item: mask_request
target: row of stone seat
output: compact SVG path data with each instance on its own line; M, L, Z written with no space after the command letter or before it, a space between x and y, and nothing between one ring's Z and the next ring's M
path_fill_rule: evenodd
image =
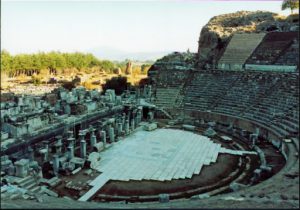
M181 108L192 110L209 111L227 114L237 116L259 122L278 130L281 136L285 136L297 133L299 129L299 106L298 102L299 96L299 75L295 74L281 73L249 72L204 71L200 72L185 72L185 77L181 74L180 79L175 82L171 81L173 76L162 72L158 76L160 81L165 81L167 89L158 85L156 96L156 103L161 106L172 108L178 98L183 97L183 101ZM176 88L171 85L176 83Z
M177 99L179 94L180 88L173 88L170 87L166 88L158 88L156 89L156 93L155 104L160 107L168 108L172 108L176 102L176 98Z
M292 133L297 133L299 129L298 125L299 121L296 116L300 109L293 111L298 103L298 95L297 93L299 85L295 76L278 75L278 77L271 77L267 74L253 74L252 75L242 74L238 75L234 74L233 78L225 76L221 79L220 75L208 74L196 75L191 83L187 85L184 100L184 108L191 110L192 109L203 111L209 110L215 112L239 116L263 123L267 126L269 125L278 130L281 136L286 136ZM212 87L210 89L206 87Z
M259 45L254 51L251 56L247 59L246 64L275 64L278 59L283 55L293 42L293 41L297 39L297 32L274 32L270 33L267 33L263 40L262 41ZM294 53L295 55L299 55L299 51L298 53ZM286 61L283 61L284 65L286 65Z
M190 85L188 84L185 92L184 103L185 104L189 104L189 106L193 106L193 104L198 104L204 109L209 109L224 92L225 91L224 86L228 85L228 83L233 82L235 78L234 76L228 76L216 74L217 75L207 74L198 73L196 74L195 74L193 79Z
M295 41L286 51L283 55L279 57L277 61L274 63L277 65L298 65L299 63L299 41Z

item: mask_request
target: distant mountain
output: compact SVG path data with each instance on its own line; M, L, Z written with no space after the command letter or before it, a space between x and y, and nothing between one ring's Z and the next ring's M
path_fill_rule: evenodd
M100 59L106 59L111 60L122 61L126 59L141 61L145 61L150 60L154 61L172 52L173 51L167 51L147 52L128 52L117 49L116 49L109 47L98 47L98 48L87 50L87 52L89 52L93 54Z

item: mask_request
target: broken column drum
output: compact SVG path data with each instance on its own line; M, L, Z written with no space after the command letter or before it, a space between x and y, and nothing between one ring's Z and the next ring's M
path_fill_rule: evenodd
M16 170L16 176L19 177L26 177L28 173L28 166L25 160L23 159L15 162Z
M25 177L26 176L25 169L24 165L20 163L15 163L16 169L16 176L19 177Z
M80 141L80 150L81 158L85 158L86 156L86 142L84 139Z

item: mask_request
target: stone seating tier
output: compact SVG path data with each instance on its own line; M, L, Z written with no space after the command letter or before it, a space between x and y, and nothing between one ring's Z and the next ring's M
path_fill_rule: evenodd
M272 65L277 63L275 62L281 58L279 57L285 54L285 53L292 44L295 39L297 39L297 32L271 32L266 34L266 35L262 41L254 51L251 56L247 59L246 64L255 64ZM299 50L298 52L294 52L294 56L298 54L297 58L299 55ZM282 64L287 65L285 61L284 60Z
M191 77L187 74L184 78L191 78L184 80L175 87L169 86L166 88L159 86L156 90L156 99L155 103L160 106L169 108L173 108L179 96L183 97L182 105L178 108L183 108L187 110L211 111L240 117L255 121L270 127L283 137L288 135L297 133L299 130L299 106L298 102L299 96L299 75L291 74L256 72L242 73L234 72L230 73L223 71L214 72L213 70L206 72L194 72Z
M235 34L231 39L224 53L218 63L221 64L238 64L243 65L247 59L259 44L265 35L264 33L259 33L261 34Z

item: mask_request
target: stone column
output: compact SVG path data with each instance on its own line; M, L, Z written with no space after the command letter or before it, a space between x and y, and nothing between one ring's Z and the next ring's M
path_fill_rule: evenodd
M108 133L109 134L111 126L111 124L107 124L106 127L106 133Z
M44 156L45 154L44 159L45 162L49 160L48 159L49 147L47 143L45 146L45 153Z
M95 136L94 132L92 132L90 138L91 147L93 148L95 146L97 142L96 136Z
M118 132L118 121L116 120L113 127L114 127L114 131L117 136Z
M119 122L118 125L118 135L121 135L123 130L123 127L121 122Z
M86 156L86 142L84 139L80 141L80 150L81 158L85 158Z
M81 130L81 133L80 131L78 135L79 137L79 141L81 144L82 139L83 141L85 137L85 132L84 134ZM75 143L74 148L76 148L76 144Z
M68 132L67 130L68 138L74 137L73 136L73 131L69 130Z
M125 132L127 136L129 133L129 120L126 120L125 125Z
M131 130L133 131L135 128L135 121L133 117L131 120Z
M53 171L55 175L57 175L59 170L59 156L55 154L54 156L53 154Z
M74 143L75 139L76 138L71 137L67 139L68 145L69 146L75 147Z
M78 134L79 140L79 141L83 140L85 136L85 132L82 130L80 130Z
M67 147L68 155L68 160L72 160L70 159L74 158L74 149L72 145L70 145Z
M109 133L109 137L111 142L115 142L115 139L114 128L110 127Z
M106 146L106 133L103 129L101 132L101 140L103 143L104 149Z
M126 119L126 114L124 112L122 116L122 121L123 127L125 127Z
M142 120L142 110L139 109L137 113L138 125Z
M55 146L56 154L60 155L61 154L62 146L62 141L63 140L59 139L58 140L55 144Z
M139 123L139 118L138 113L135 118L135 124L137 128L138 126L140 122Z
M34 161L34 149L33 151L32 147L28 147L28 157L30 161Z

